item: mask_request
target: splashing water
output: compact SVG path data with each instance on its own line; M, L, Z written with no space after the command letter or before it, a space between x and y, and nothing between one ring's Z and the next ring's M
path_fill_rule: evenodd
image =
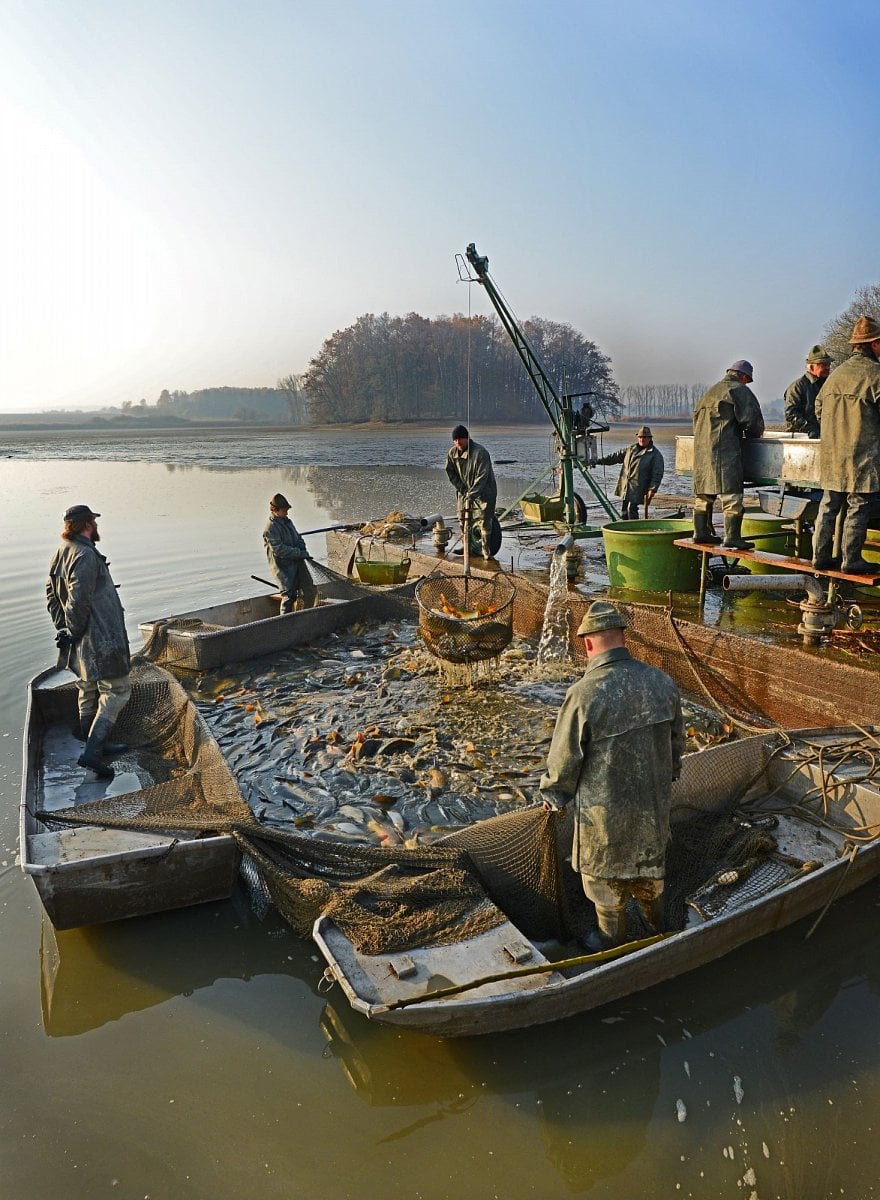
M549 589L537 656L537 664L542 665L553 662L567 661L570 657L568 619L569 607L566 556L562 553L555 553L551 561Z

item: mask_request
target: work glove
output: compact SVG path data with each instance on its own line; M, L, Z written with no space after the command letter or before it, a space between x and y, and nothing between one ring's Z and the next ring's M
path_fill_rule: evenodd
M75 640L67 629L63 628L56 633L55 642L59 650L66 650L73 646Z

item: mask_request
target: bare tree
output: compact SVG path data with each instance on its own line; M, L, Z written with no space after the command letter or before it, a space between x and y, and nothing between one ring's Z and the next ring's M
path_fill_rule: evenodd
M825 330L825 345L837 365L852 355L849 340L853 326L861 315L869 316L880 322L880 284L871 284L858 289L852 301L846 309L827 323Z

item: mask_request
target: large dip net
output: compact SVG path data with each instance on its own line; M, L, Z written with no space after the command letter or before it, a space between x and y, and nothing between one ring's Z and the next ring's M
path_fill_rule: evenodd
M431 575L417 584L415 590L419 608L419 629L421 637L432 654L450 663L471 664L498 657L511 641L513 633L513 604L515 589L506 576L499 574L487 579L448 575Z

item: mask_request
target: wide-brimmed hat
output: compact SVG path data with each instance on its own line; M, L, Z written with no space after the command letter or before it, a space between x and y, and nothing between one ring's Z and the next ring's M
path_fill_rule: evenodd
M577 630L577 636L589 636L609 629L626 627L626 622L616 608L609 602L600 600L594 602L590 605Z
M806 364L811 365L826 364L830 365L834 361L832 357L824 346L820 344L816 344L811 349L806 357Z
M849 340L849 344L869 343L880 339L880 324L872 317L863 315L859 317L855 323Z
M94 518L100 517L101 514L93 511L88 505L80 504L69 507L64 514L62 519L66 522L71 521L88 520Z
M636 437L652 437L652 433L651 428L645 425L640 428L637 433Z
M754 370L752 364L747 360L736 360L727 370L745 374L749 377L750 381L754 379Z

